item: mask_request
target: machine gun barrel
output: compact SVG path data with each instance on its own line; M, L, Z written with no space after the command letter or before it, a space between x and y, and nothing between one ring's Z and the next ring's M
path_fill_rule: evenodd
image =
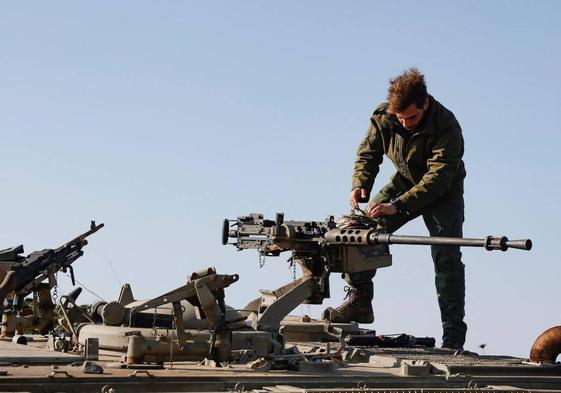
M421 245L460 246L467 247L481 247L487 250L498 250L505 251L510 248L514 248L524 250L529 250L533 247L531 239L510 240L505 236L496 237L492 236L488 236L484 238L468 238L440 237L397 235L385 233L371 229L346 229L336 228L329 231L325 234L326 244L337 245L373 245L382 244Z
M90 228L89 230L85 232L68 242L56 249L55 252L61 251L65 249L74 248L78 248L80 249L84 246L88 244L86 238L99 230L104 227L103 223L96 225L95 221L91 221Z
M532 242L530 239L510 240L505 236L497 237L490 236L483 238L465 238L443 237L414 236L398 235L378 233L371 233L369 236L369 242L372 244L378 244L382 243L389 244L420 245L442 245L472 247L482 247L489 251L494 250L498 250L505 251L509 248L514 248L524 250L530 250L532 247Z

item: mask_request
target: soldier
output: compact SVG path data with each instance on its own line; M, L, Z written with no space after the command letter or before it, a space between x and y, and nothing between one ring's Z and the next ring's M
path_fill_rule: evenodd
M388 232L393 232L412 219L422 216L431 236L462 237L462 226L464 219L463 180L466 174L463 161L464 144L460 126L453 113L428 94L424 77L417 69L411 68L390 81L387 98L388 102L378 106L371 117L368 131L358 149L349 201L352 207L357 208L359 202L368 202L370 193L384 155L392 161L397 170L391 179L368 204L366 210L372 218L383 217ZM459 246L432 246L431 252L435 270L435 282L443 329L443 347L461 349L464 343L467 327L463 320L465 291L464 267ZM343 275L349 285L346 302L335 309L331 316L332 322L350 322L371 323L374 319L372 307L373 289L372 279L377 271Z

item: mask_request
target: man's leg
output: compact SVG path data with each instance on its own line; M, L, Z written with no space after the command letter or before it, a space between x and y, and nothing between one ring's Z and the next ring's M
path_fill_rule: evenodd
M330 307L324 310L322 318L332 322L341 323L355 322L362 323L372 323L374 319L372 304L373 294L373 284L372 279L376 273L376 269L371 271L359 272L350 274L344 272L343 277L349 285L345 290L347 293L345 297L345 302L334 309Z
M333 322L346 323L352 321L362 323L372 323L374 319L372 304L373 294L373 284L372 280L376 273L376 269L372 270L352 273L343 273L342 277L349 285L345 290L347 291L346 300L343 304L334 309L330 307L325 310L322 317ZM414 217L399 215L385 217L387 231L392 233ZM374 200L379 197L377 195Z
M465 278L464 265L461 261L460 247L454 246L431 246L431 253L435 270L435 283L443 330L443 346L458 349L462 347L465 341L467 326L464 321L465 289ZM423 215L424 220L431 236L462 237L462 229L464 218L464 210L463 199L461 198L454 203L441 203L430 207Z

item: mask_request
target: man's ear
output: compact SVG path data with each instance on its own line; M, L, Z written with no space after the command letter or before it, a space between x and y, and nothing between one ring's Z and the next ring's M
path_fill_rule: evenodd
M426 111L428 109L429 105L429 99L428 95L425 99L423 106L423 110Z

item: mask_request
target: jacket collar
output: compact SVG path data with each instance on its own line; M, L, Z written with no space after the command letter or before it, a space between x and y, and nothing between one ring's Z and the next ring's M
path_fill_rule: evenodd
M416 132L417 133L426 133L431 134L435 133L436 125L437 102L433 97L429 95L429 106L422 119Z
M429 95L429 106L423 117L420 124L418 128L414 133L424 133L431 134L435 133L436 127L436 120L438 108L437 107L439 104L433 97ZM397 133L400 129L404 130L394 114L388 114L386 121L386 125L390 130Z

